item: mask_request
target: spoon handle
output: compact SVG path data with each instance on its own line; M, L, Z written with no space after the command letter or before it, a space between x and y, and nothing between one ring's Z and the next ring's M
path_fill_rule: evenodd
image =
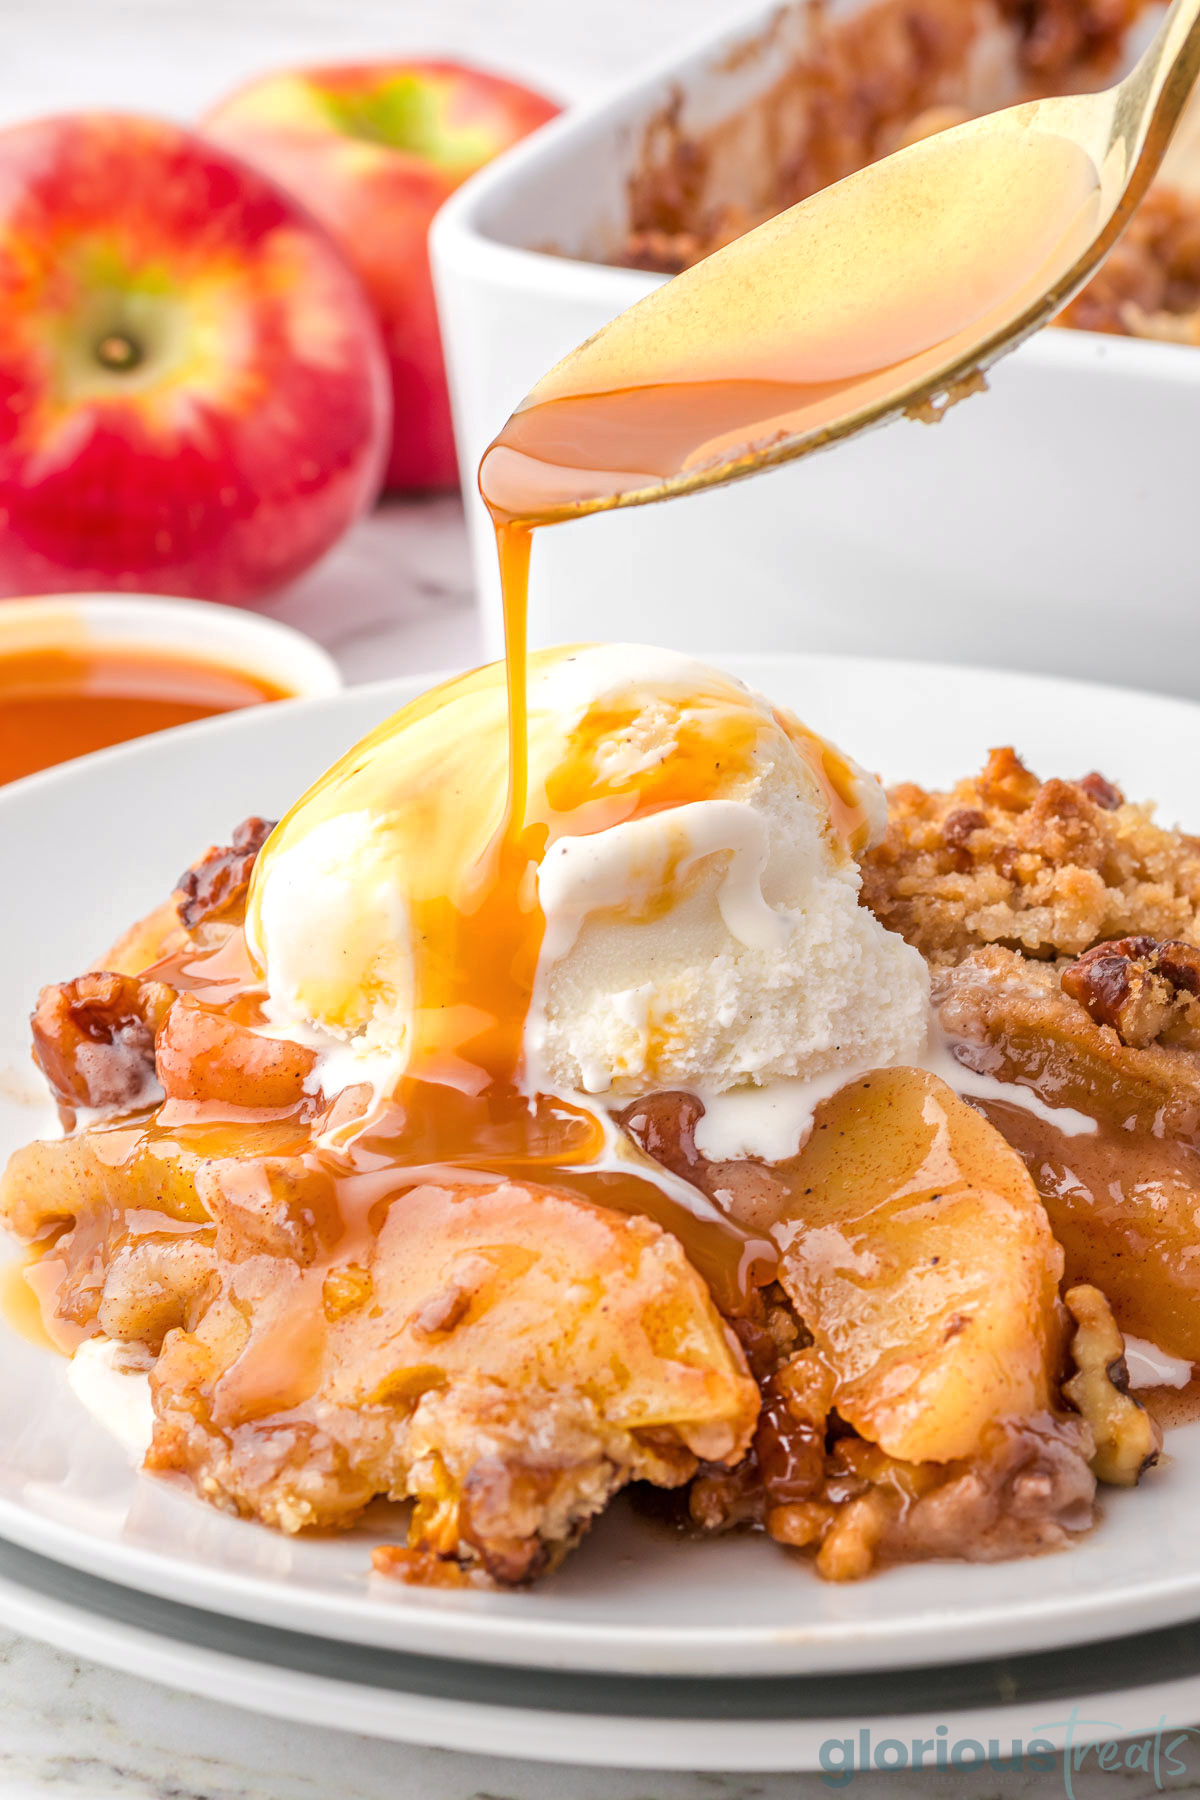
M1200 70L1200 0L1174 0L1151 43L1132 72L1121 85L1115 120L1114 138L1122 135L1136 159L1130 175L1123 213L1127 214L1141 199L1157 171L1171 137L1189 99Z

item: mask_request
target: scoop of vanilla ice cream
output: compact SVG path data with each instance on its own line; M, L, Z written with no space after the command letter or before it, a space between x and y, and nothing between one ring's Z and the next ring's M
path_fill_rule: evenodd
M586 838L565 836L550 845L538 875L546 932L525 1038L531 1076L538 1087L635 1096L666 1088L699 1090L710 1096L746 1084L762 1085L918 1058L929 1025L928 978L922 957L859 904L859 866L832 832L828 806L793 740L781 726L762 734L748 769L734 774L718 798L655 814ZM878 782L856 770L872 842L887 818ZM671 724L660 720L661 738L649 730L642 754L670 756Z
M528 687L529 775L525 825L541 848L528 930L544 925L524 1025L524 1085L531 1091L579 1091L621 1099L681 1085L710 1097L917 1058L927 1032L928 992L924 960L859 904L858 854L883 830L887 808L878 783L801 723L730 677L677 653L622 645L543 651L531 659ZM503 669L493 666L464 677L405 709L356 747L299 802L269 841L256 869L247 912L247 940L265 975L276 1023L323 1033L353 1053L338 1065L353 1072L358 1055L381 1057L402 1073L411 1044L437 1030L462 1049L488 996L453 983L479 939L480 874L505 812L507 721Z

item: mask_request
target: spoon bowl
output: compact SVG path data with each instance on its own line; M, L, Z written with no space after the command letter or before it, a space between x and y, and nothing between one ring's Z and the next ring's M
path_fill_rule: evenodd
M1147 52L1123 82L1105 91L1022 104L924 139L780 214L647 296L572 352L538 383L484 456L479 474L482 494L497 521L545 523L728 483L903 415L933 421L954 401L983 386L985 369L1051 319L1089 279L1118 238L1153 178L1200 67L1200 0L1176 0Z

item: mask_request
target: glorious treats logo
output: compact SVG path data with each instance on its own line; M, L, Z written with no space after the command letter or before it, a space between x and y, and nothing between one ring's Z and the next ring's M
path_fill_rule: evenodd
M1060 1766L1066 1800L1079 1800L1076 1783L1081 1775L1101 1772L1124 1776L1135 1771L1151 1778L1160 1793L1189 1774L1187 1752L1198 1731L1169 1726L1164 1716L1153 1726L1130 1727L1115 1721L1085 1718L1076 1707L1065 1719L1041 1721L1026 1738L978 1738L956 1734L950 1725L938 1725L930 1737L877 1737L870 1728L825 1740L819 1747L820 1780L831 1789L846 1789L860 1774L888 1771L978 1771L999 1774L1050 1773Z

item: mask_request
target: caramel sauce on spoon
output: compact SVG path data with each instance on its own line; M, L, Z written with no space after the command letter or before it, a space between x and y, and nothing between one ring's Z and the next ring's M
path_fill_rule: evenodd
M1100 173L1080 145L1050 130L989 130L986 119L865 169L773 219L650 294L562 361L534 389L481 459L479 488L497 526L526 528L620 505L639 504L737 477L845 434L882 399L895 396L897 413L928 398L925 383L947 369L971 376L971 350L1048 288L1090 239L1101 202ZM501 538L507 625L516 627L525 554Z

